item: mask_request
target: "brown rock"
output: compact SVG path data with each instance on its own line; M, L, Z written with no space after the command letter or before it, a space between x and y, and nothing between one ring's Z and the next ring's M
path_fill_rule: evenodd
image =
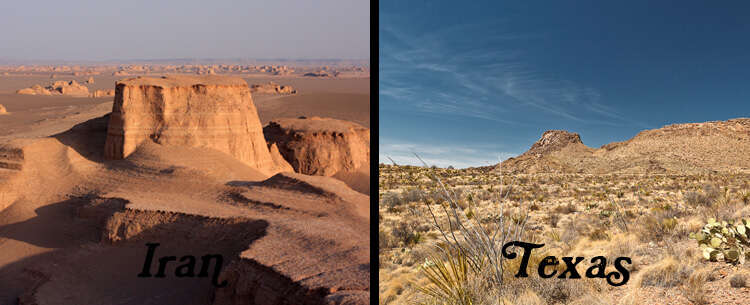
M15 92L18 94L33 95L63 95L77 97L89 97L89 92L87 87L79 83L74 80L71 81L57 81L50 85L43 87L37 84L29 88L21 89Z
M556 151L562 149L562 148L572 144L583 144L579 134L561 130L549 130L544 132L541 138L536 142L532 146L527 153L538 154L543 154L552 151Z
M88 84L94 84L94 79L93 77L89 77L87 81Z
M265 84L254 84L250 86L250 90L255 94L266 94L270 95L275 94L283 95L288 94L297 94L296 90L290 86L280 85L273 82L270 82Z
M48 90L56 91L63 95L71 96L84 97L89 97L89 92L87 87L73 80L69 82L59 81L55 82L51 88L48 87Z
M52 93L47 89L46 89L40 85L36 84L29 88L19 89L21 90L16 91L17 94L30 95L51 95Z
M8 113L6 108L1 104L0 105L0 114L6 114Z
M277 146L281 154L294 168L296 172L311 175L331 176L342 171L354 171L360 168L369 166L369 154L370 136L369 129L352 122L327 118L311 117L313 118L291 118L274 120L264 127L264 134L269 144Z
M99 89L100 90L95 90L92 94L91 92L91 97L97 98L99 97L103 97L114 96L115 92L115 90L113 89L107 89L103 90Z
M109 123L105 147L105 157L112 159L127 158L142 142L151 141L165 145L176 145L212 148L226 153L267 174L293 170L289 164L272 155L263 137L262 127L248 87L245 81L239 78L216 76L186 76L170 75L159 78L141 77L128 79L117 82L113 110Z

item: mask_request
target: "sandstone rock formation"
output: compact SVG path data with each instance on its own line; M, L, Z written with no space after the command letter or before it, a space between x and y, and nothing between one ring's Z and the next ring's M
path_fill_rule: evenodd
M6 108L1 104L0 105L0 114L6 114L8 113Z
M77 97L89 97L89 91L87 87L79 83L74 80L70 81L57 81L50 85L43 87L37 84L29 88L20 89L16 92L17 94L34 95L63 95Z
M94 84L94 79L93 77L89 77L87 81L88 84Z
M594 174L617 173L678 173L682 174L707 173L715 171L728 172L750 172L750 124L750 119L742 118L730 120L700 123L676 124L657 129L643 131L627 141L610 143L596 149L585 146L577 134L561 131L548 131L524 154L504 161L498 167L501 171L517 173L590 173Z
M79 83L74 80L68 82L64 81L58 81L54 83L51 87L48 87L48 90L52 91L53 93L57 92L62 95L85 97L89 96L89 92L87 87Z
M273 82L262 84L254 84L250 86L250 89L253 94L269 94L267 95L276 94L282 95L289 94L295 94L298 92L290 86L280 85Z
M114 96L115 92L115 90L113 89L107 89L101 90L103 89L98 89L91 93L91 97L97 98L99 97L103 97Z
M226 153L267 174L293 170L289 164L272 155L264 140L262 127L248 87L245 81L239 78L216 76L186 76L170 75L159 78L141 77L128 79L117 82L113 110L109 123L104 156L111 159L120 159L125 158L144 142L150 141L165 145L175 145L211 148Z
M77 141L91 149L90 140L103 137L107 118L103 117L79 125L57 137L34 139L18 139L8 143L0 143L0 210L11 208L4 214L13 217L20 212L44 211L32 221L11 221L14 230L27 229L29 240L80 245L60 248L54 257L47 255L19 261L17 269L2 269L8 271L33 270L38 277L31 278L14 274L0 278L0 284L19 283L0 295L1 304L58 304L62 298L65 304L334 304L368 304L370 287L369 198L350 189L343 183L331 178L283 172L262 180L228 182L178 167L172 171L158 170L173 166L175 156L146 164L140 160L102 165L79 153L81 148L66 146ZM227 281L228 287L217 288L200 278L176 278L171 267L166 278L142 278L126 275L133 270L141 270L144 262L143 243L160 241L159 255L181 253L194 255L219 254L224 258L218 281ZM89 195L54 196L93 186L108 197ZM2 250L19 246L11 241ZM18 296L8 302L7 296ZM175 296L165 301L164 295Z
M36 84L31 87L17 90L16 92L17 94L30 95L49 95L53 94L49 90L45 88L40 85Z
M294 168L296 172L311 175L331 176L343 171L352 171L369 166L369 153L370 138L369 129L355 123L336 119L314 117L310 118L301 117L275 120L270 122L263 130L268 143L277 145L281 154Z
M334 77L338 76L339 72L334 71L330 72L328 71L323 70L315 72L310 72L303 74L303 76L314 77Z

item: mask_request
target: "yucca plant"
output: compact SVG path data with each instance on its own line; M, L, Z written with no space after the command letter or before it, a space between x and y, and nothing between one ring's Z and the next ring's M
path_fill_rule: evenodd
M483 276L487 275L489 281L496 287L500 287L503 283L504 265L504 257L501 251L504 244L509 241L518 240L522 237L528 217L527 213L520 214L514 221L506 223L506 217L499 217L488 225L482 225L479 217L468 217L459 203L459 196L447 188L438 175L428 172L428 177L439 185L440 193L446 203L439 206L447 219L447 224L439 221L435 209L427 203L426 207L434 226L439 232L446 247L440 251L444 253L458 253L465 258L467 265L475 274ZM503 180L501 176L498 203L499 215L504 215L504 199L508 197L514 181L503 193ZM428 168L430 167L416 154L414 155Z
M422 286L418 286L417 289L426 295L443 304L470 305L474 304L473 298L469 284L469 265L465 255L461 252L451 253L444 249L440 249L434 254L429 256L420 267L420 270L428 280L431 285Z

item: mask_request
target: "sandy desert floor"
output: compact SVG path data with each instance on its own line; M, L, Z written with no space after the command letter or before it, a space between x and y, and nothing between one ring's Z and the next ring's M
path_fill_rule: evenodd
M16 95L14 90L51 81L45 76L0 76L0 102L10 112L0 116L0 143L13 143L0 148L0 157L15 158L18 151L8 147L23 147L21 159L34 161L24 163L22 174L12 174L12 164L0 170L0 304L210 304L237 304L251 300L259 304L280 302L272 292L287 289L286 295L313 301L324 295L342 300L360 297L369 290L369 250L369 199L369 170L339 178L359 188L360 193L333 179L293 174L280 174L271 178L221 152L198 148L145 145L125 160L107 161L102 158L106 128L105 115L112 110L112 98L86 98ZM280 117L317 116L349 120L369 128L369 78L351 79L321 79L298 77L247 77L248 84L272 81L294 87L300 93L288 96L259 96L254 98L262 124ZM213 288L210 277L175 277L175 265L168 266L165 279L145 279L134 276L142 269L147 241L159 241L156 256L222 254L232 294ZM88 89L112 89L116 80L125 76L94 76L95 81ZM267 293L258 291L243 295L249 300L238 301L239 285L263 282ZM55 79L84 81L89 78L61 76ZM256 279L247 279L245 274L255 274Z
M0 138L39 136L46 136L67 130L75 124L103 115L111 111L111 97L97 98L80 98L61 96L36 96L15 94L16 90L29 87L35 84L45 84L55 80L75 80L83 84L89 76L59 76L51 80L48 74L35 76L0 76L0 104L4 105L10 114L0 117ZM370 82L368 78L323 79L300 77L246 76L242 77L250 84L259 84L271 81L281 84L290 85L298 90L298 94L286 96L263 95L254 97L254 101L258 109L262 125L275 118L306 116L328 117L352 121L369 128L369 98ZM131 76L94 76L95 80L94 84L87 85L90 91L101 89L113 89L116 81Z

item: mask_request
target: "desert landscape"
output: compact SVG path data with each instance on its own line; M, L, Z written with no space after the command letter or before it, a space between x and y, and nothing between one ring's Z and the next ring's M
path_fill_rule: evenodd
M670 125L641 132L626 141L606 144L598 148L586 147L578 133L561 130L548 130L524 153L492 166L458 169L381 163L379 167L379 248L380 304L747 304L750 294L749 240L750 208L750 119L739 118L730 120ZM501 241L520 240L545 246L533 251L528 258L528 277L516 277L521 259L500 258ZM536 271L546 257L582 257L577 269L582 278L565 277L566 264L546 267L546 273L558 272L562 277L542 278ZM628 279L622 278L615 259L621 257L630 258ZM601 263L601 278L589 276L590 268L600 255L607 260Z
M63 65L8 65L0 67L0 304L369 304L370 268L369 161L370 129L370 83L368 62L346 61L319 62L301 61L278 63L179 63L165 62Z

